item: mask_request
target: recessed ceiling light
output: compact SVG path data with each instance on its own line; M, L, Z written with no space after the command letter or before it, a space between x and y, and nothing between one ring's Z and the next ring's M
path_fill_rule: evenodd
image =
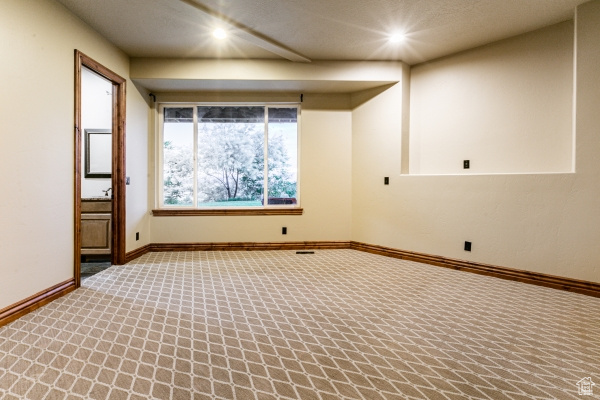
M216 38L221 40L226 38L227 36L227 34L225 30L221 28L218 28L213 31L213 36Z
M389 37L389 41L392 43L401 43L405 41L406 39L406 35L403 33L395 33Z

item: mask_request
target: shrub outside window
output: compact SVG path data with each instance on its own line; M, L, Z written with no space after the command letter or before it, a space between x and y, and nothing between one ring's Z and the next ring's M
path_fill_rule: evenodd
M161 130L159 152L159 202L161 208L243 208L299 207L298 169L299 105L232 105L196 104L192 105L163 105L159 107Z

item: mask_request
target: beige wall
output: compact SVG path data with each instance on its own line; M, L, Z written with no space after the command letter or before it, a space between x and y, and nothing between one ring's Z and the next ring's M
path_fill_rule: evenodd
M577 173L556 174L442 175L399 175L401 120L391 129L390 110L408 109L398 93L384 93L353 111L353 240L396 248L592 281L600 282L600 171L600 134L600 81L598 73L600 54L597 39L600 35L600 2L596 1L582 6L577 14L576 57L575 131L577 140L576 159ZM412 82L446 76L466 59L478 60L491 50L489 46L436 61L412 71ZM502 57L491 57L490 65L478 63L463 66L479 79L501 79L508 85L522 78L519 74L521 68L513 69L516 76L490 76L487 72L512 62L513 53L509 51ZM415 84L411 86L411 101L434 103L434 96L448 96L444 84L437 87ZM477 107L489 115L491 124L503 117L507 99L491 97ZM543 53L556 42L554 35L571 24L564 24L533 34L549 36L538 38ZM515 123L544 125L549 116L542 112L526 113ZM446 102L447 114L457 113L469 120L477 117L465 112L461 103ZM541 145L531 151L533 157L548 150L544 138L538 136ZM511 40L511 47L521 48L520 41L528 42L533 36L525 35ZM416 124L424 118L436 119L437 115L424 115L411 122L411 144ZM571 57L571 46L562 46L558 58ZM473 252L463 252L464 240L473 242ZM525 93L547 90L536 81L538 87L526 88ZM573 101L572 92L557 101L567 104ZM382 186L383 176L391 176L390 187ZM548 72L545 66L534 63L542 76ZM563 143L564 151L571 151L570 143ZM563 161L561 169L567 168L569 162ZM456 154L459 166L463 156Z
M383 93L368 101L353 110L352 161L352 200L353 204L352 221L352 240L382 245L393 245L395 238L403 228L395 216L404 203L404 198L408 193L397 193L401 169L402 139L402 122L404 117L402 107L403 86L407 82L400 82ZM384 177L390 177L390 185L384 185Z
M150 184L150 155L149 150L152 146L149 136L149 131L151 124L150 99L146 90L142 88L137 88L128 78L127 87L127 108L126 113L127 117L126 134L126 174L130 179L130 185L126 186L126 251L129 252L150 243L150 217L149 212L151 208L148 195ZM136 242L136 232L139 232L139 240ZM122 76L128 76L125 72Z
M0 74L3 78L0 114L2 118L0 154L0 184L2 196L0 203L0 309L73 277L74 175L74 49L78 49L124 77L128 76L129 62L126 56L54 1L44 0L3 0L0 6ZM147 137L147 106L133 85L128 82L127 112L128 173L132 174L132 185L128 187L128 212L127 219L128 239L133 229L147 229L142 221L146 214ZM144 193L141 204L130 204L140 191ZM138 145L142 150L135 150Z
M415 67L411 69L410 174L516 173L571 172L573 132L572 122L573 66L573 22L570 21ZM471 160L471 168L466 170L461 167L465 159Z

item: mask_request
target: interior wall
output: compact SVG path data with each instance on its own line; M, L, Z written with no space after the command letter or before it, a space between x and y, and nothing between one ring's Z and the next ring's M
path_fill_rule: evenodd
M301 107L300 130L300 206L305 210L301 216L227 216L151 217L152 243L229 242L265 242L350 240L351 222L351 113L348 108L349 100L348 95L325 96L334 107L327 107L322 100L322 95L305 94ZM159 101L172 101L176 99L188 101L239 101L244 98L260 101L298 101L299 97L295 95L243 94L210 94L172 94L158 95ZM281 227L287 227L287 235L282 235ZM347 109L338 109L345 104Z
M112 83L99 75L82 66L81 82L81 130L82 134L81 145L81 168L82 174L81 197L85 198L100 197L104 196L103 191L112 186L111 178L85 178L86 148L87 147L85 131L89 129L96 130L100 129L110 131L112 130ZM104 153L98 155L110 163L112 159L112 152L109 146Z
M575 120L577 173L536 174L442 175L402 175L397 172L401 153L398 149L401 133L400 126L391 127L390 112L408 108L398 92L384 93L353 111L353 240L400 249L596 282L600 282L600 201L600 159L597 155L600 148L600 82L598 75L600 52L597 39L600 35L600 1L595 1L581 6L577 13L575 44L576 54ZM416 82L425 74L447 76L466 55L459 54L428 65L412 76L411 83ZM444 96L445 86L411 85L410 100L434 102L430 97ZM492 97L479 106L495 120L504 116L505 99ZM498 64L489 66L494 71L512 60L513 52L506 52L505 59L494 57ZM489 52L489 47L472 50L469 57L475 59ZM450 104L448 112L460 113L466 120L473 117L465 111ZM546 144L543 140L541 145L531 150L533 158L546 151ZM464 241L472 241L472 252L463 251ZM554 29L562 30L571 23L547 30L551 37ZM381 179L390 175L390 186L384 186ZM546 118L545 113L535 113L531 118ZM563 46L562 50L570 57L572 50ZM572 92L562 102L573 102ZM540 65L539 74L545 74L544 65ZM571 151L571 143L564 145L566 151ZM437 114L430 114L428 118L437 119ZM529 42L531 36L526 35L522 39ZM416 126L418 121L411 121L411 127ZM572 117L565 117L570 125Z
M130 184L126 186L126 251L129 252L149 244L151 239L150 228L150 207L148 197L150 181L150 159L148 150L150 146L149 131L151 124L151 105L148 91L135 86L128 76L128 72L123 71L122 77L127 77L126 142L125 148L126 154L126 176L130 179ZM136 239L136 233L139 233L139 239Z
M572 125L573 62L573 21L569 21L414 67L411 71L410 160L410 174L511 173L570 172L573 166L572 153L573 132ZM470 169L463 169L463 160L470 160Z
M128 77L129 58L60 5L51 0L3 0L0 15L0 54L3 61L0 65L0 74L3 78L0 112L2 119L0 155L0 184L3 189L0 213L0 309L8 306L73 277L74 231L74 49L78 49L124 77ZM128 174L132 174L132 185L127 188L128 204L127 217L128 245L131 230L141 227L147 230L144 220L147 216L147 159L146 148L148 106L134 86L128 81L127 122ZM132 204L137 197L144 198L140 203Z
M393 239L403 228L396 218L391 218L404 203L404 197L411 194L396 192L401 170L402 136L403 106L403 87L407 82L399 82L382 93L358 106L352 112L352 240L368 243L383 245L395 243ZM389 185L384 184L384 177L390 177Z

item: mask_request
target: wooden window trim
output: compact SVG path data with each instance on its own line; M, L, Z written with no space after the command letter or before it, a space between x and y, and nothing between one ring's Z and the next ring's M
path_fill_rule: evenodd
M258 208L256 209L240 208L238 209L156 209L152 210L153 216L161 217L184 216L261 216L284 215L303 215L303 208Z

